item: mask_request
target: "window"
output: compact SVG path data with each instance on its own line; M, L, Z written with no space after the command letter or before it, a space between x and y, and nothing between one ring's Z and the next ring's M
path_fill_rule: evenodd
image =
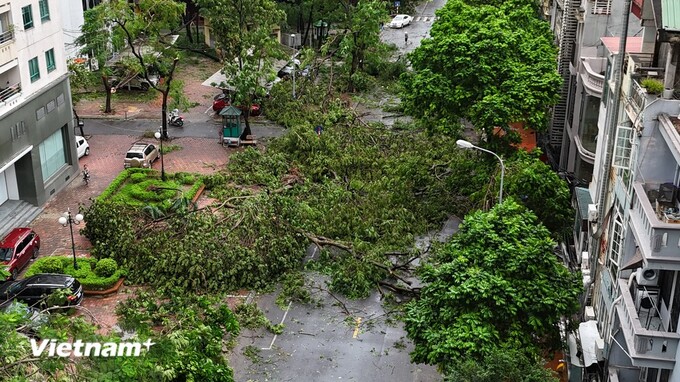
M49 9L48 0L39 0L39 7L41 19L42 22L50 20L50 16Z
M57 106L58 106L62 105L65 101L65 98L63 93L62 93L57 97L56 102L57 100Z
M51 100L46 104L47 112L48 114L56 108L56 102L55 100Z
M66 164L66 159L64 145L63 128L62 128L43 141L39 146L41 167L43 179L46 180Z
M15 125L11 127L11 133L12 141L15 141L22 137L25 133L25 126L23 121L16 123Z
M622 251L623 241L623 226L621 217L618 213L613 223L612 235L611 240L610 251L608 259L608 267L612 278L614 281L618 277L619 263L620 259L620 255Z
M47 67L47 71L50 72L56 69L55 57L54 53L54 49L51 49L45 52L45 58Z
M36 120L38 120L42 119L45 115L45 107L43 106L36 110Z
M25 31L27 29L33 28L33 24L32 7L31 5L28 5L22 8L22 15L24 27Z
M34 82L40 79L40 72L39 68L38 59L39 58L35 57L29 61L29 70L31 82Z
M632 146L633 134L633 127L617 126L615 141L614 156L612 166L618 169L629 169Z

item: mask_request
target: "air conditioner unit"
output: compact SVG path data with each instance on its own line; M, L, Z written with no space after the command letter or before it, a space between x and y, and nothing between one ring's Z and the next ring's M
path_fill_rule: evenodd
M659 302L659 291L656 289L648 289L639 289L636 291L635 302L636 311L640 312L640 308L646 309L651 312L660 309Z
M595 342L595 352L596 358L599 362L600 361L604 360L604 354L605 344L603 339L601 338L597 338Z
M636 278L638 285L643 286L657 286L659 277L659 270L650 268L638 268L636 274Z
M598 218L598 213L597 208L595 204L589 204L588 207L588 221L592 223L596 222Z
M589 252L585 251L584 250L581 254L581 260L580 258L581 268L584 269L589 269L590 266L589 261L590 261L589 256Z
M596 316L595 315L595 311L593 306L585 306L584 313L584 320L587 321L591 320L595 320Z

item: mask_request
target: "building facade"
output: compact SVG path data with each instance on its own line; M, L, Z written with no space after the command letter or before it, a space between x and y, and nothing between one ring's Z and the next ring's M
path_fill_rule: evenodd
M78 170L78 163L75 148L71 94L69 85L59 4L58 0L0 0L0 205L10 200L22 200L39 207L67 184Z

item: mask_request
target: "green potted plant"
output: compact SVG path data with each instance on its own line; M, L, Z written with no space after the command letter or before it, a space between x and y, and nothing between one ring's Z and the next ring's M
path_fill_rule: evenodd
M646 78L641 81L640 86L646 89L649 94L660 94L664 91L664 86L662 81L654 78Z

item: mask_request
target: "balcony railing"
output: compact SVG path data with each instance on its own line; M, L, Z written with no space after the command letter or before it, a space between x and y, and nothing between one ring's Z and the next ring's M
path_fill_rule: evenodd
M616 307L621 323L621 328L625 338L633 366L672 369L675 364L675 357L680 341L680 334L661 330L652 330L648 329L643 325L637 312L635 302L631 294L627 280L623 279L618 279L619 288L622 296L622 300Z
M641 183L635 182L633 186L634 194L632 202L631 222L642 254L651 268L680 270L680 214L675 214L667 205L658 203L656 199L653 206L647 192Z
M594 96L601 97L604 83L604 75L601 74L603 61L606 63L606 59L602 58L582 58L583 61L581 67L580 74L584 85Z
M631 104L634 108L636 113L638 113L642 111L645 105L646 101L647 93L646 89L642 88L637 80L633 80L631 83L631 91L630 95L631 99Z
M13 84L9 84L4 88L0 87L0 107L17 95L21 93L21 83L17 83Z
M0 32L0 45L13 40L14 36L13 30L6 30L8 31Z

